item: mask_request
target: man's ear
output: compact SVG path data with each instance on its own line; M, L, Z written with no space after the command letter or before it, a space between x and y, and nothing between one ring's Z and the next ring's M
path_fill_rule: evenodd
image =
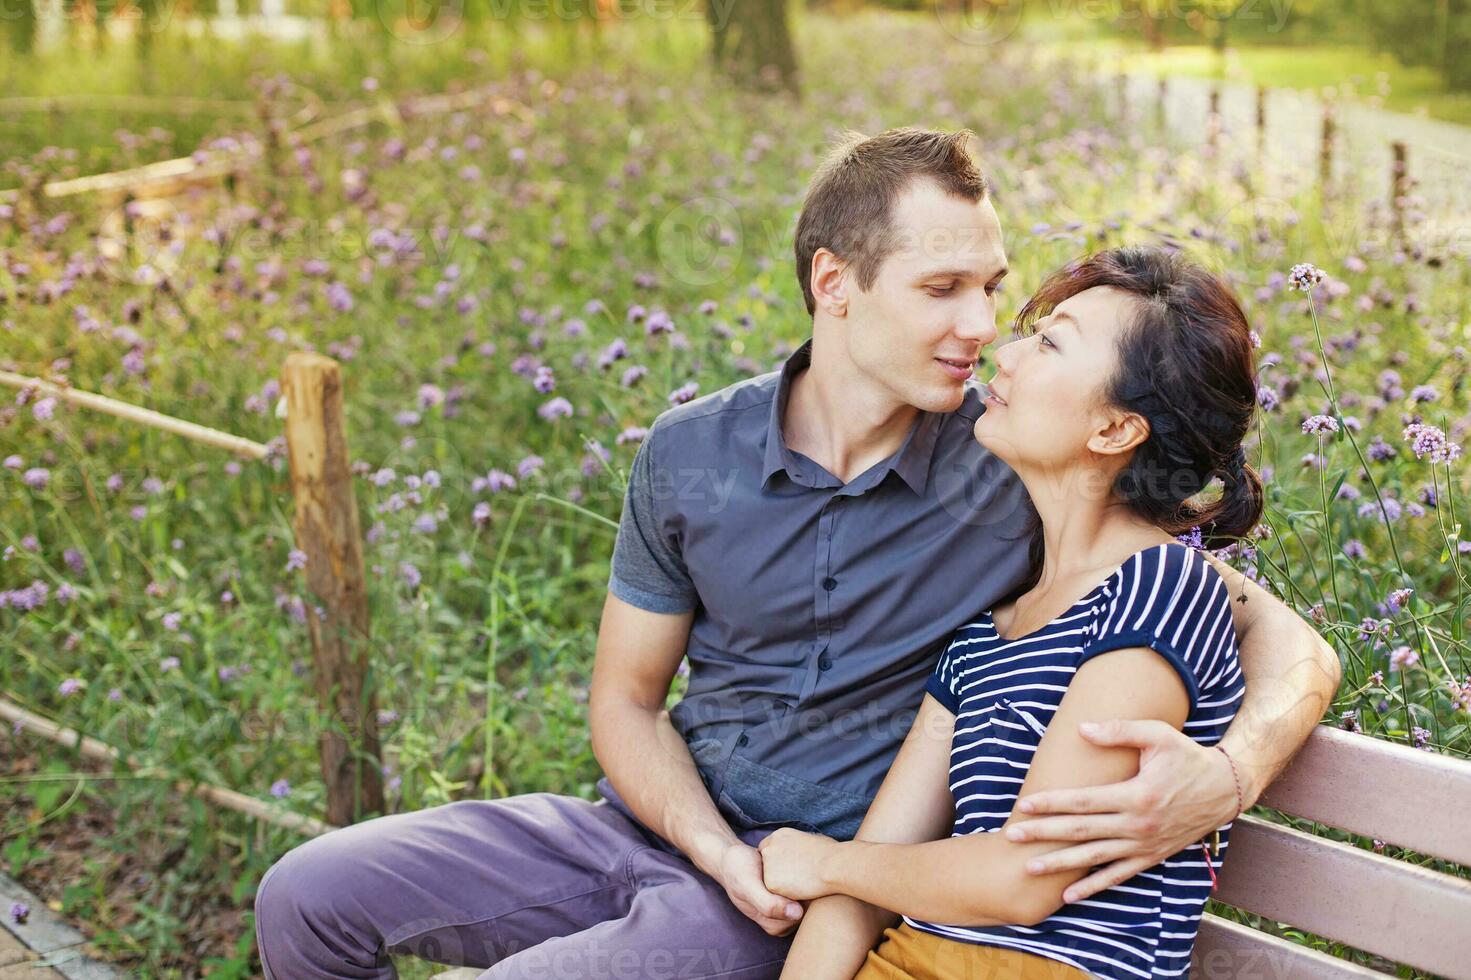
M810 284L816 306L831 316L842 318L846 315L847 299L846 263L826 248L821 248L813 255Z
M1149 422L1142 416L1133 412L1117 412L1111 415L1110 420L1096 431L1090 438L1087 444L1088 449L1098 455L1117 455L1128 451L1142 444L1148 439L1150 432Z

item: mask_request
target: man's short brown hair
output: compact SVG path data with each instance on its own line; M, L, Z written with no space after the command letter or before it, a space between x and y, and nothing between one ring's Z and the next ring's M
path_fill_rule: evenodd
M870 289L885 259L899 246L892 225L892 204L916 178L930 178L947 192L977 203L988 194L989 185L972 152L978 138L970 129L952 132L899 128L871 137L849 133L817 170L806 193L795 236L796 271L809 314L815 313L816 304L811 288L812 261L817 251L825 247L853 267L860 288Z

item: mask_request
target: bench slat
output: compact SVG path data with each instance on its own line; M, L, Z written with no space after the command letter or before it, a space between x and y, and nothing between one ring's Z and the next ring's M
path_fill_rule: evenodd
M1216 900L1444 976L1470 977L1471 958L1471 882L1250 817L1241 817L1234 823Z
M1259 801L1264 806L1471 867L1471 834L1466 834L1462 815L1471 796L1471 766L1460 760L1320 725L1278 779L1271 783Z
M1247 977L1272 978L1276 980L1385 980L1386 975L1285 939L1279 938L1208 913L1201 921L1191 963L1190 980L1236 980Z

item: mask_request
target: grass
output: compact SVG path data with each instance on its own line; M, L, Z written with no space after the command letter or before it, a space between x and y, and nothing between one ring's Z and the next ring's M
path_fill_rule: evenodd
M1216 78L1268 87L1307 90L1323 96L1354 99L1375 107L1462 124L1471 124L1471 92L1449 90L1437 72L1425 66L1406 67L1390 54L1350 45L1289 45L1232 46L1223 55L1210 45L1174 45L1156 53L1138 42L1110 39L1095 39L1061 45L1064 50L1090 52L1107 63L1125 62L1129 69L1153 74Z

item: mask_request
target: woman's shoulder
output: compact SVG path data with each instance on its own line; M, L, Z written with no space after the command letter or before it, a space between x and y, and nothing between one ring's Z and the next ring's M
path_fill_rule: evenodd
M1206 557L1197 548L1179 541L1157 543L1136 551L1125 560L1104 584L1090 633L1095 636L1157 632L1169 624L1173 633L1189 622L1206 623L1229 632L1231 628L1230 596L1224 580Z
M1126 589L1172 585L1194 586L1213 590L1218 584L1224 591L1224 581L1211 563L1197 548L1176 540L1150 545L1138 550L1125 559L1105 583L1105 590L1111 597Z

